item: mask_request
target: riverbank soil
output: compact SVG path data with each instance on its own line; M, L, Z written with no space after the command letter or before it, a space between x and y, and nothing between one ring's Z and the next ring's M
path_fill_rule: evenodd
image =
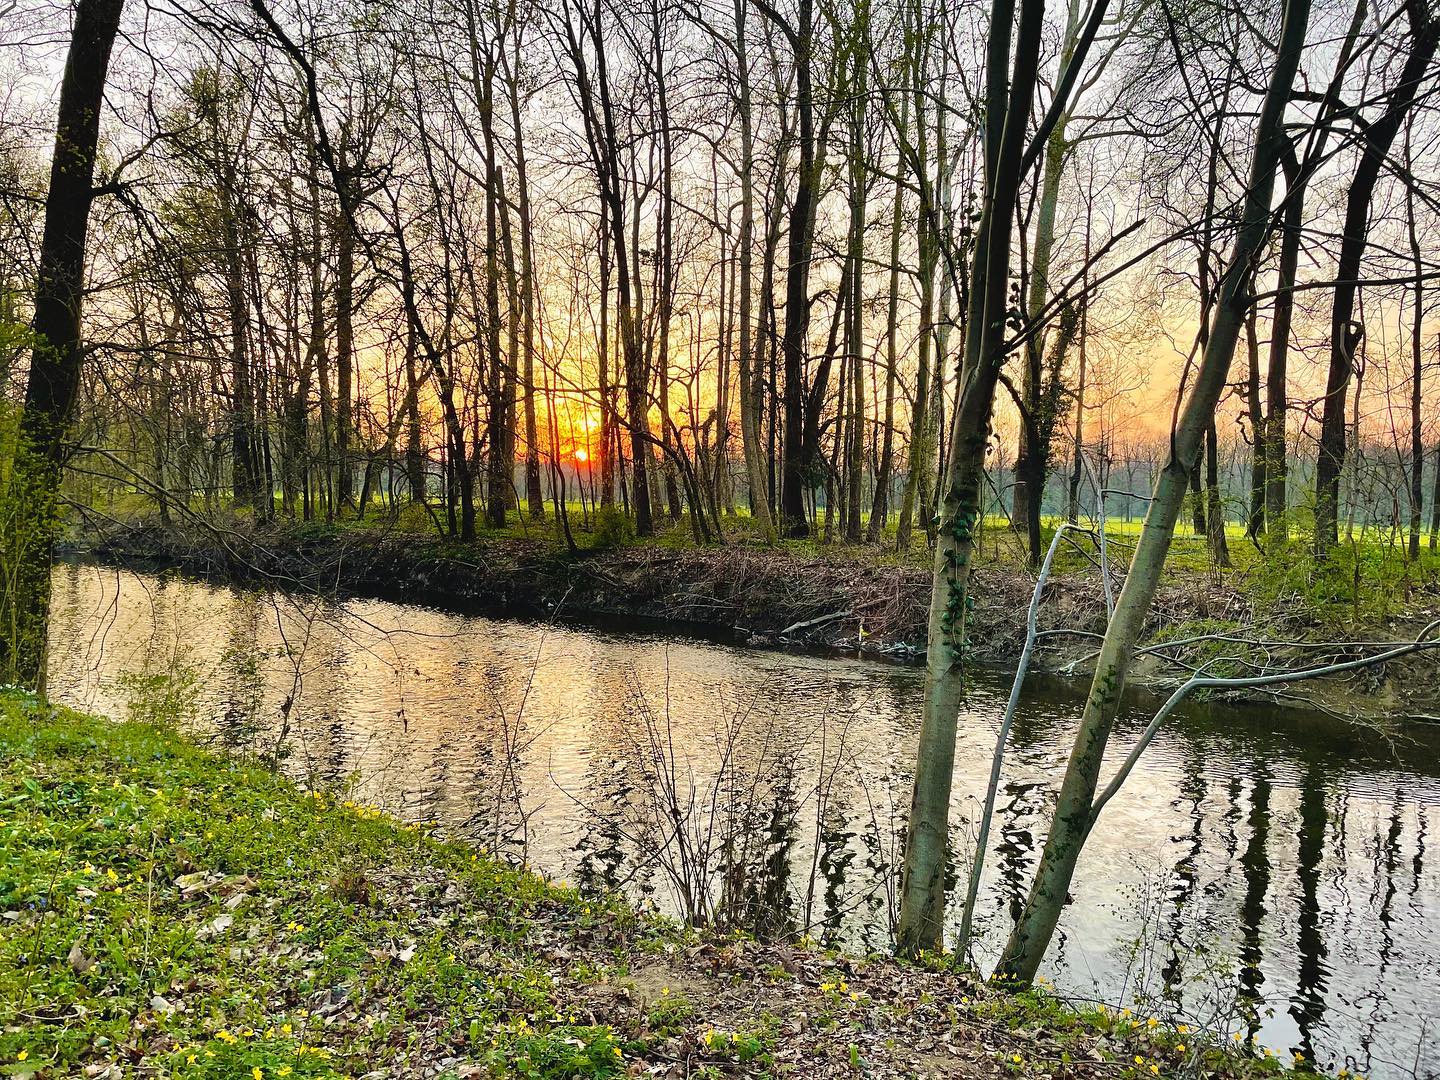
M511 529L464 545L438 536L426 522L396 521L255 524L244 519L207 520L197 517L163 526L142 518L115 525L83 549L106 562L328 594L371 596L462 611L527 617L617 621L626 626L676 630L752 645L789 646L913 661L923 658L932 571L923 541L901 557L891 549L793 542L770 547L740 539L723 546L696 546L675 529L650 542L607 541L601 532L575 534L586 543L572 553L545 524ZM1151 614L1132 682L1157 688L1173 686L1202 664L1218 675L1315 666L1360 656L1377 642L1414 639L1440 612L1440 560L1428 553L1416 565L1378 545L1346 547L1321 567L1294 541L1294 550L1262 558L1254 545L1233 544L1233 570L1211 567L1203 538L1178 537ZM1094 549L1079 544L1061 550L1040 611L1036 669L1084 678L1106 623L1106 596ZM1009 530L994 524L984 530L967 628L967 658L979 665L1012 665L1022 649L1034 580ZM1283 699L1373 721L1440 715L1440 649L1346 676L1293 686ZM1106 530L1113 593L1123 584L1129 525L1117 521Z
M159 726L107 721L47 707L7 690L0 704L0 1073L29 1078L162 1076L264 1079L289 1077L546 1077L693 1076L1046 1077L1261 1076L1283 1069L1267 1052L1236 1056L1225 1038L1118 1011L1076 1012L1042 992L1007 995L947 971L701 934L641 917L619 900L589 898L330 793L302 791L261 762L219 756Z

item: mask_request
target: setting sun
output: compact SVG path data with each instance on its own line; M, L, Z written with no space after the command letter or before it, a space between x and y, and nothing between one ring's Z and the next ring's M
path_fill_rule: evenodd
M574 454L574 458L577 463L583 464L588 462L589 456L587 451L583 449L577 449Z

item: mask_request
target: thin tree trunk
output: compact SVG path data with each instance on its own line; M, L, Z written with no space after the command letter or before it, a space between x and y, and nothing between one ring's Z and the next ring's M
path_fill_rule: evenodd
M987 53L985 190L976 235L966 326L968 330L958 401L951 418L950 443L935 554L928 628L926 689L911 810L907 824L897 945L903 956L941 949L957 722L962 701L969 579L982 507L981 491L994 395L1004 355L1005 320L1012 239L1011 212L1021 180L1021 162L1036 83L1044 0L1022 0L1013 74L1009 62L1013 8L1011 0L993 0Z
M1215 566L1226 568L1230 566L1223 498L1219 485L1218 464L1218 435L1213 419L1205 433L1205 464L1207 507L1207 535L1209 548Z
M1409 18L1410 50L1385 112L1374 122L1364 127L1361 159L1348 193L1340 250L1336 266L1330 332L1330 358L1322 416L1315 490L1315 552L1323 558L1337 542L1340 487L1347 449L1346 394L1355 368L1355 354L1364 334L1364 325L1355 319L1361 264L1368 242L1370 202L1391 145L1414 102L1417 88L1433 59L1440 40L1440 20L1430 17L1422 0L1407 0L1405 6Z
M869 31L867 2L857 6L855 33L856 49L851 131L850 190L850 219L847 258L851 268L850 318L847 327L846 355L850 368L850 424L846 483L845 538L857 544L861 538L861 490L863 474L865 415L863 356L865 328L863 280L866 182L865 153L865 116L867 96L868 53L864 42Z
M1217 292L1211 327L1195 378L1172 435L1170 460L1158 478L1130 569L1108 625L1047 839L1029 896L998 963L996 975L1011 985L1028 985L1034 978L1061 916L1079 854L1094 822L1092 806L1104 751L1121 700L1135 646L1155 595L1190 476L1224 388L1248 306L1254 260L1268 236L1275 175L1285 143L1284 116L1306 37L1310 0L1287 0L1276 61L1258 121L1252 163L1238 232Z
M1282 544L1288 536L1287 495L1288 458L1287 438L1288 378L1288 354L1294 306L1293 287L1296 279L1304 218L1304 178L1292 151L1287 153L1284 161L1287 183L1271 337L1266 377L1266 410L1264 431L1265 481L1265 527L1270 535L1278 534Z
M898 551L908 550L912 536L914 518L918 501L922 519L927 517L928 496L924 494L932 476L934 449L931 420L933 390L931 386L930 350L932 341L933 283L936 263L935 252L939 239L934 232L934 222L940 208L926 204L927 193L933 194L933 188L922 184L920 212L917 217L917 238L920 299L915 396L911 411L909 461L905 485L902 491L896 542ZM913 67L914 102L917 136L915 154L919 171L929 168L928 133L923 86L923 63L919 51L922 47L917 41Z
M1267 453L1266 448L1266 425L1261 398L1261 381L1256 313L1253 305L1246 316L1245 333L1247 362L1246 397L1252 441L1250 493L1246 534L1257 539L1264 533Z
M895 394L898 375L898 335L901 227L903 220L905 181L905 160L902 153L896 165L896 179L891 219L888 297L885 348L885 385L880 455L876 470L874 495L867 535L868 541L873 544L880 541L889 513L889 491L893 466L895 414ZM909 110L909 94L901 96L901 128L907 127Z
M1054 426L1043 414L1045 333L1035 331L1025 344L1022 395L1031 423L1020 423L1011 518L1012 527L1027 534L1028 564L1038 568L1043 552L1040 517L1043 500L1043 487L1050 455L1048 441L1036 445L1035 435ZM1057 210L1064 167L1072 147L1066 136L1068 116L1063 114L1057 120L1046 143L1036 218L1035 234L1026 307L1030 321L1038 321L1049 297L1052 256L1055 242ZM1070 0L1061 59L1062 66L1069 63L1077 43L1081 25L1080 3Z
M355 238L349 215L342 212L336 224L336 280L335 287L336 327L335 331L337 384L336 389L335 438L338 477L337 499L341 508L354 508L353 473L351 447L354 424L353 416L354 318ZM342 155L340 175L344 182L350 183L350 170Z
M1420 559L1420 538L1423 510L1423 478L1425 457L1422 406L1424 309L1424 260L1416 223L1413 186L1406 185L1406 218L1408 238L1416 274L1413 290L1413 310L1411 331L1410 456L1409 494L1410 502L1408 554L1412 561ZM1411 160L1410 124L1407 124L1405 149L1407 167Z
M762 539L769 543L775 540L776 532L768 501L762 426L763 377L757 360L761 339L760 328L754 326L753 300L754 188L754 142L746 17L750 6L749 0L735 0L737 103L741 145L740 175L741 191L741 215L738 243L739 408L742 448L750 497L751 512Z
M809 266L817 186L812 78L813 0L799 0L796 27L789 33L795 64L799 156L795 191L789 213L785 300L785 322L781 345L784 362L784 436L781 485L781 523L785 536L803 538L810 533L804 498L813 461L807 460L806 420L808 328L810 319Z

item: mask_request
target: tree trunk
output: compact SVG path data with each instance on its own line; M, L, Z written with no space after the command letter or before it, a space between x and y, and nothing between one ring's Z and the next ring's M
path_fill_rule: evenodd
M1231 565L1226 534L1226 519L1218 473L1218 437L1215 423L1213 419L1205 433L1205 464L1207 511L1207 534L1208 544L1213 563L1217 567L1227 568Z
M1287 445L1288 353L1294 306L1293 287L1296 279L1304 218L1304 178L1292 151L1287 153L1284 161L1287 183L1270 346L1266 376L1266 409L1263 442L1265 465L1265 527L1270 535L1278 534L1282 544L1288 535L1287 496L1288 453Z
M1368 240L1369 212L1373 192L1395 137L1415 101L1416 90L1433 59L1440 36L1440 21L1429 17L1422 0L1406 0L1411 46L1399 79L1391 93L1389 106L1378 120L1364 127L1361 159L1348 193L1340 252L1337 260L1330 332L1330 355L1316 469L1315 510L1315 553L1323 558L1337 542L1340 484L1347 449L1346 396L1353 372L1356 351L1365 329L1355 318L1361 264Z
M1250 489L1247 522L1247 535L1258 540L1265 528L1266 452L1266 425L1261 398L1261 382L1258 338L1255 309L1253 305L1247 314L1245 326L1247 362L1246 399L1252 442Z
M805 437L808 383L806 374L810 309L808 286L817 183L811 63L813 32L813 0L799 0L797 22L792 38L796 79L799 161L795 191L789 214L785 301L785 322L781 345L784 362L784 434L781 486L781 520L785 536L804 539L810 532L804 497L815 462L806 457L812 449Z
M44 696L53 550L57 526L57 498L64 464L70 455L65 440L77 400L84 357L80 342L85 261L99 123L111 51L117 33L123 0L78 0L69 50L61 81L55 145L45 206L32 324L35 340L20 427L20 440L10 478L11 496L23 513L15 523L18 540L15 584L0 599L0 667L7 682L30 686Z
M993 0L987 54L985 187L973 258L964 363L960 375L959 397L951 418L950 442L937 535L928 628L926 689L912 804L907 824L897 947L907 957L941 949L957 722L963 694L963 669L971 564L981 512L981 489L995 387L1004 358L1005 319L1012 239L1011 210L1020 185L1023 150L1036 83L1044 0L1022 0L1013 75L1009 63L1013 6L1010 0Z
M351 451L353 427L354 312L355 238L349 215L342 212L336 224L336 273L335 294L336 316L335 342L336 346L336 393L335 436L337 479L337 501L340 508L355 509L353 466ZM345 183L350 183L349 169L342 159L340 174Z
M405 370L407 391L404 409L406 420L406 473L411 503L424 504L426 497L426 463L422 441L422 428L418 404L419 392L419 378L416 362L416 335L411 327L407 332L405 354Z
M868 28L868 5L863 3L857 7L855 28L856 48L851 126L850 195L850 218L847 257L850 264L851 291L846 338L846 355L850 370L850 424L846 479L845 538L853 544L861 540L861 491L863 472L865 413L863 357L865 328L863 283L866 180L865 151L865 121L867 98L868 53L865 44Z
M1080 851L1094 822L1092 804L1105 747L1121 700L1135 646L1155 595L1190 476L1227 379L1249 301L1253 262L1268 236L1274 179L1285 142L1284 115L1306 37L1310 0L1287 0L1275 64L1259 118L1246 197L1234 246L1218 288L1211 326L1195 379L1172 436L1170 460L1158 478L1131 566L1107 629L1059 795L1054 818L1026 904L997 965L996 976L1011 985L1028 985L1034 978L1061 915Z
M1025 346L1022 391L1024 408L1030 412L1031 423L1020 423L1011 519L1013 528L1026 532L1029 566L1038 569L1043 552L1040 517L1043 500L1043 485L1050 456L1049 440L1036 441L1035 436L1052 425L1043 415L1045 333L1033 331ZM1051 266L1055 240L1057 210L1064 167L1071 148L1066 136L1067 116L1060 115L1047 141L1037 210L1027 303L1028 319L1038 321L1049 297ZM1073 54L1080 28L1080 11L1078 3L1070 3L1061 61L1063 67Z
M902 154L896 165L896 178L891 221L887 319L886 324L884 414L880 453L876 469L874 494L867 534L868 541L873 544L880 541L889 513L889 490L893 466L895 407L895 393L898 374L898 334L901 224L903 220L905 182L905 162ZM901 102L900 126L904 128L908 122L909 94L903 94Z
M1422 406L1424 308L1424 258L1417 227L1413 186L1406 185L1406 213L1407 233L1416 274L1413 289L1414 296L1411 332L1410 455L1409 495L1410 501L1408 556L1413 562L1420 558L1420 539L1423 511L1423 479L1425 458ZM1412 159L1410 129L1407 124L1405 149L1407 170Z
M922 184L920 212L917 217L917 238L920 299L917 351L916 387L911 412L909 458L906 481L902 491L896 542L898 551L909 550L918 501L922 519L926 517L929 500L926 494L934 465L934 441L932 437L932 375L930 363L936 247L939 241L934 225L941 208L933 204L934 186ZM922 90L923 64L918 54L919 44L914 62L917 175L929 167L928 134L924 95ZM921 523L928 530L928 520Z

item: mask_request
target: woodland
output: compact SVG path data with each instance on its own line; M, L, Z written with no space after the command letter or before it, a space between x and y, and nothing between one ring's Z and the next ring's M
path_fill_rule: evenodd
M709 551L688 586L728 573L727 550L857 576L918 573L928 589L920 642L926 672L892 941L900 958L971 957L971 924L1011 722L1028 666L1060 630L1039 627L1056 586L1088 580L1084 688L1039 856L991 978L1031 988L1053 943L1087 840L1150 740L1181 701L1345 676L1429 650L1440 567L1440 10L1427 0L733 0L128 0L9 0L0 18L0 681L45 696L54 564L99 537L195 535L234 562L330 536L382 533L480 562L519 541L563 565L609 550ZM1014 620L1013 684L974 836L955 834L955 752L985 605L999 579ZM1225 653L1188 654L1128 758L1101 776L1127 683L1157 631L1156 599L1178 583L1222 582L1246 612L1221 626L1201 612L1160 629ZM957 882L956 848L975 845Z

